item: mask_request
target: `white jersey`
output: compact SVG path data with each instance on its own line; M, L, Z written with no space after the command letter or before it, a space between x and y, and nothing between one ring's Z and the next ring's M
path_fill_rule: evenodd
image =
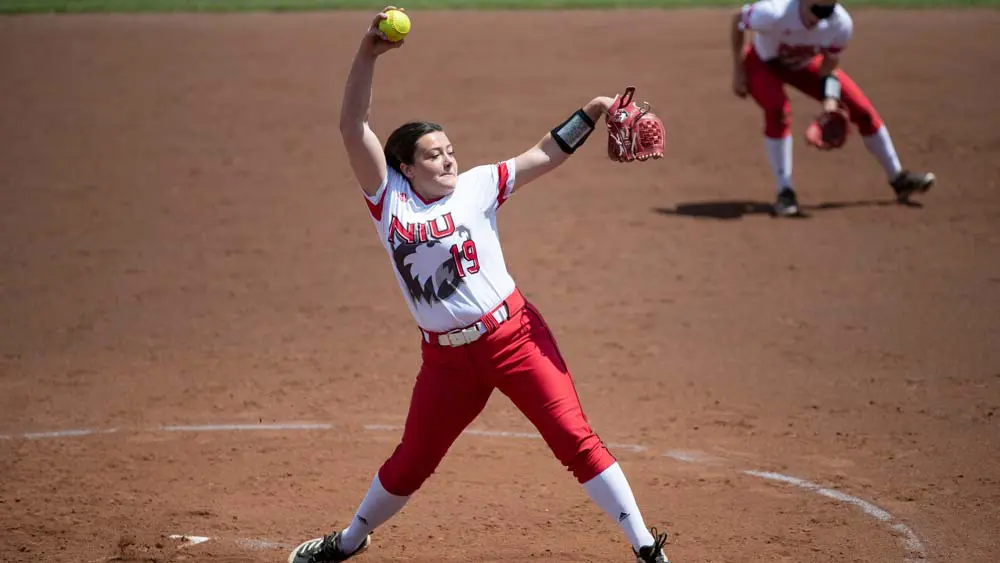
M499 240L496 222L496 212L512 193L515 182L514 159L496 164L479 166L459 174L454 192L430 203L415 192L406 178L390 166L386 178L373 197L365 194L369 209L382 243L389 255L399 285L418 326L431 332L445 332L471 325L500 305L515 290L515 284L507 270Z
M782 65L792 69L804 66L818 53L838 53L844 49L853 32L853 22L847 11L838 3L831 17L819 21L813 28L806 28L801 19L799 0L760 0L754 3L744 5L740 24L743 29L756 32L753 41L754 48L761 60L768 61L776 58Z

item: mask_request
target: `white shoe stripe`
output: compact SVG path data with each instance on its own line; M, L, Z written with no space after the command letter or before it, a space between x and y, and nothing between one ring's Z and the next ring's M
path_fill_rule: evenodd
M310 540L303 543L294 551L295 555L300 556L305 556L311 554L311 552L317 549L322 544L323 538L319 538Z

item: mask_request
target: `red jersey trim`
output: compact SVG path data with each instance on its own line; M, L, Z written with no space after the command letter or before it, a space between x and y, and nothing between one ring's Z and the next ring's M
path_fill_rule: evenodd
M365 193L363 192L365 202L373 219L380 222L382 218L385 196L388 191L388 184L383 189L376 203L372 203Z
M425 205L429 205L440 200L446 196L440 196L436 198L428 199L423 198L418 191L412 188L411 184L411 190L416 197Z
M509 178L509 171L507 162L503 162L498 165L498 184L497 207L499 208L508 198L507 189L507 185Z

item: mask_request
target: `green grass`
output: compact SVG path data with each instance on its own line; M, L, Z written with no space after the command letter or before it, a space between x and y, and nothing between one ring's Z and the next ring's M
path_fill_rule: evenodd
M183 11L252 11L345 9L378 10L388 1L356 0L0 0L0 13L91 12L160 12ZM698 6L738 6L744 2L737 0L399 0L399 4L409 9L533 9L574 8L668 8ZM850 0L850 6L877 6L902 8L979 6L1000 7L1000 0Z

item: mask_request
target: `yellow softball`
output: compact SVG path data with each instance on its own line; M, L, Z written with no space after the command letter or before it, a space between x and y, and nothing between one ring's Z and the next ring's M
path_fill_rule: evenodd
M409 32L411 27L411 23L409 18L403 11L397 10L389 10L386 14L387 18L379 22L378 27L390 41L397 42L405 38Z

